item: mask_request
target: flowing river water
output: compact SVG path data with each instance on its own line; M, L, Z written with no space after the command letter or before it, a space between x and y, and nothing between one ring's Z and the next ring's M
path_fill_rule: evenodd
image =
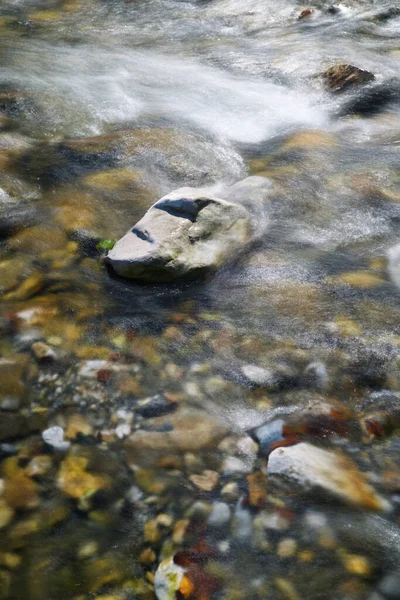
M320 600L394 600L400 598L400 174L400 10L395 0L349 0L342 2L280 0L1 0L0 15L0 599L15 600ZM217 274L201 281L159 285L134 283L114 277L102 263L107 246L124 234L159 197L180 186L228 186L253 174L269 179L272 188L259 220L266 225L258 242ZM327 88L319 74L342 62L374 73L375 81L336 92Z

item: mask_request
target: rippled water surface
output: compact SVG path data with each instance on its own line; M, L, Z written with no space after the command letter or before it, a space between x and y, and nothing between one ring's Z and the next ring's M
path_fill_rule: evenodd
M0 599L14 600L395 600L400 598L400 165L400 10L395 1L353 0L342 2L274 0L2 0L0 18ZM269 179L270 191L257 217L261 234L255 244L216 274L198 281L164 285L134 283L117 277L103 265L107 249L161 196L181 186L209 186L217 196L227 186L253 175ZM375 81L336 92L328 88L320 73L342 62L374 73Z

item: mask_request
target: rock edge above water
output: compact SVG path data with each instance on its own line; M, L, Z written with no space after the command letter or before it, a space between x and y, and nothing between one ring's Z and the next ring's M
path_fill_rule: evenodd
M260 177L251 177L225 190L217 198L205 189L181 188L163 197L150 208L143 217L124 237L120 239L108 254L106 261L119 276L145 281L164 282L182 278L193 278L215 271L224 265L233 261L239 252L257 238L261 221L265 225L263 206L271 186L267 179Z

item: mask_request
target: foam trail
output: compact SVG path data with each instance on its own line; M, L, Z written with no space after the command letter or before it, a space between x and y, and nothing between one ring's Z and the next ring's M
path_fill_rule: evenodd
M205 65L193 59L162 55L152 51L113 47L103 48L92 45L73 47L60 44L55 47L45 42L33 41L29 48L22 46L0 70L0 77L24 87L34 94L36 102L53 115L53 127L65 128L69 120L77 128L87 126L88 120L93 132L101 131L106 122L127 122L150 114L169 121L185 123L235 142L257 143L281 131L300 126L322 127L327 120L325 112L316 106L318 98L309 93L275 84L269 81L235 76L215 67Z

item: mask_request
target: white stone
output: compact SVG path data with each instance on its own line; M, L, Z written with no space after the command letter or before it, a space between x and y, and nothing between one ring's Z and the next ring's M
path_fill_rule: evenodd
M121 439L130 435L131 431L131 426L127 423L122 423L116 427L115 432L118 438Z
M140 489L140 488L134 485L129 488L130 489L126 492L125 496L128 501L134 503L139 502L143 497L143 493Z
M279 514L280 513L273 511L275 512L267 512L262 515L262 524L264 528L277 531L283 531L289 528L290 522Z
M106 360L88 360L83 363L79 370L79 375L83 378L96 378L98 371L107 367L108 363Z
M229 482L224 485L224 486L221 491L221 497L229 501L237 500L239 496L239 487L237 483L235 482Z
M64 432L62 428L58 426L54 426L49 428L42 432L42 437L45 442L46 443L51 446L57 450L66 450L70 447L70 442L64 441Z
M208 518L208 524L213 527L222 527L228 523L229 523L231 516L231 511L229 506L225 502L221 502L217 501L212 504L212 510L210 515Z
M239 540L244 541L250 541L252 537L253 531L253 525L252 516L249 510L243 506L242 499L239 499L236 506L234 516L234 520L233 537Z
M276 384L276 378L273 371L270 369L268 369L254 365L248 364L250 365L244 365L241 370L246 379L252 384L262 386L270 386Z
M176 600L176 592L179 590L180 584L185 573L185 569L177 565L173 562L173 558L167 558L160 563L155 574L154 583L154 589L158 600Z
M233 456L227 456L223 463L222 469L224 474L247 473L251 472L253 467L254 460L248 460L240 458Z

